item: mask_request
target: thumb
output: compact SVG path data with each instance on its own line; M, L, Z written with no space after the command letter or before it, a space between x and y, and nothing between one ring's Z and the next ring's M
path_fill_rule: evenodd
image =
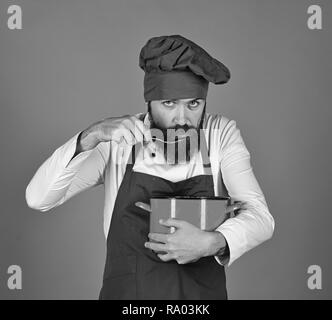
M144 140L148 143L152 141L152 135L149 127L145 125L144 124L144 129L143 133L144 137Z
M140 208L149 212L151 212L151 206L148 204L141 202L136 202L135 205Z

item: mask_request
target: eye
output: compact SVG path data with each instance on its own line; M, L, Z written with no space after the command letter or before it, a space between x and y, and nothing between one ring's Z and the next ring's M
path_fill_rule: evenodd
M171 107L175 104L173 103L175 102L168 100L161 102L167 107Z
M195 108L199 106L200 104L198 100L193 100L189 103L189 107L191 108Z

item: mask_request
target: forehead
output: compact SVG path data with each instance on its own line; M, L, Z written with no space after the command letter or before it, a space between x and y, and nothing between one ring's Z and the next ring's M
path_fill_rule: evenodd
M160 103L166 101L185 102L183 103L188 102L195 100L199 100L201 101L205 100L201 98L192 97L194 98L180 99L168 99L158 100L154 100L155 102Z

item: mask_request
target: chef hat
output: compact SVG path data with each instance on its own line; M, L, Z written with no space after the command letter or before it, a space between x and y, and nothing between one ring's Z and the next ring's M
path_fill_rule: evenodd
M228 68L220 62L209 55L206 51L196 44L180 35L164 36L154 37L148 40L141 50L139 58L139 67L145 71L144 82L144 95L145 101L173 99L198 98L206 99L209 82L216 84L225 84L230 78L230 72Z

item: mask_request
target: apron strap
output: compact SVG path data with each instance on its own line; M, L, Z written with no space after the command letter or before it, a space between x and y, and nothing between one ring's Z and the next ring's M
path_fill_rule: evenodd
M211 164L210 160L209 153L207 146L207 144L204 131L201 128L200 133L200 150L203 162L203 167L206 168L211 168Z

